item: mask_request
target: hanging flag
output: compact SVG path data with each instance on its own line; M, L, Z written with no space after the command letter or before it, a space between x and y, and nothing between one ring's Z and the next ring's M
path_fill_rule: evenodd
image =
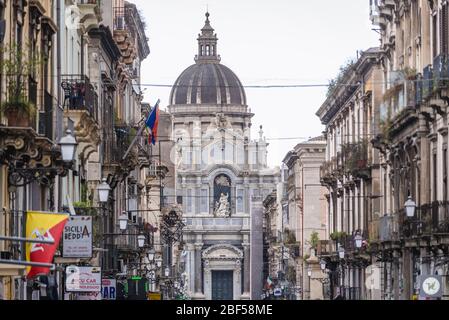
M57 248L65 225L68 219L68 214L60 214L28 211L26 219L26 237L28 238L54 241L54 244L34 243L27 242L26 247L26 260L30 262L51 263L55 252ZM32 278L35 276L48 274L50 268L46 267L27 266L27 278Z
M267 282L267 287L270 288L272 287L273 281L272 281L270 276L268 276L267 279L266 284Z
M158 103L157 103L151 112L148 118L145 123L146 123L146 125L150 130L149 137L149 141L154 145L156 141L157 137L158 124L159 120L159 112Z

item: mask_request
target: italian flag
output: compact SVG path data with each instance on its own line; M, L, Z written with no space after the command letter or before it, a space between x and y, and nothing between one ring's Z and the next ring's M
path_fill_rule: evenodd
M272 281L270 276L268 276L267 279L267 286L270 287L272 286L273 282L274 281Z

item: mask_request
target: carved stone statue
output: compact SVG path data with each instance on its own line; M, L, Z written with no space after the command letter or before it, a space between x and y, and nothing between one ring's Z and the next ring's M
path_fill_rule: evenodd
M223 114L225 113L217 113L216 116L215 123L217 128L225 128L229 127L229 123L227 117Z
M216 203L215 215L218 216L229 216L230 214L230 208L228 198L228 194L221 193L220 199Z

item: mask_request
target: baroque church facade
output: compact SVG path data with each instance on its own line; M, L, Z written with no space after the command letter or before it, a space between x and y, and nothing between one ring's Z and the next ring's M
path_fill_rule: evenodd
M262 234L261 225L253 221L261 221L262 209L261 199L274 189L279 179L279 169L270 169L267 165L267 145L261 126L258 139L252 140L250 134L252 114L247 104L245 91L238 77L228 68L220 63L221 59L217 49L217 37L209 22L209 13L206 13L206 21L198 37L198 53L195 57L195 63L183 71L176 81L171 91L168 110L172 118L172 133L176 146L172 154L175 164L175 187L177 198L182 200L183 216L186 225L183 232L184 250L183 259L187 291L192 299L250 299L254 287L253 282L261 289L263 282L261 278L262 250L250 252L259 245L263 242L255 234Z

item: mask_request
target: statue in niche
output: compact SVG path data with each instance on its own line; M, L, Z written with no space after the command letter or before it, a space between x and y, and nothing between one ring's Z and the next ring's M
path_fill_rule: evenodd
M218 216L229 216L230 214L230 208L228 200L228 194L221 193L220 199L216 203L215 215Z
M227 217L231 216L231 182L228 176L222 174L217 176L214 180L214 215L221 217Z

